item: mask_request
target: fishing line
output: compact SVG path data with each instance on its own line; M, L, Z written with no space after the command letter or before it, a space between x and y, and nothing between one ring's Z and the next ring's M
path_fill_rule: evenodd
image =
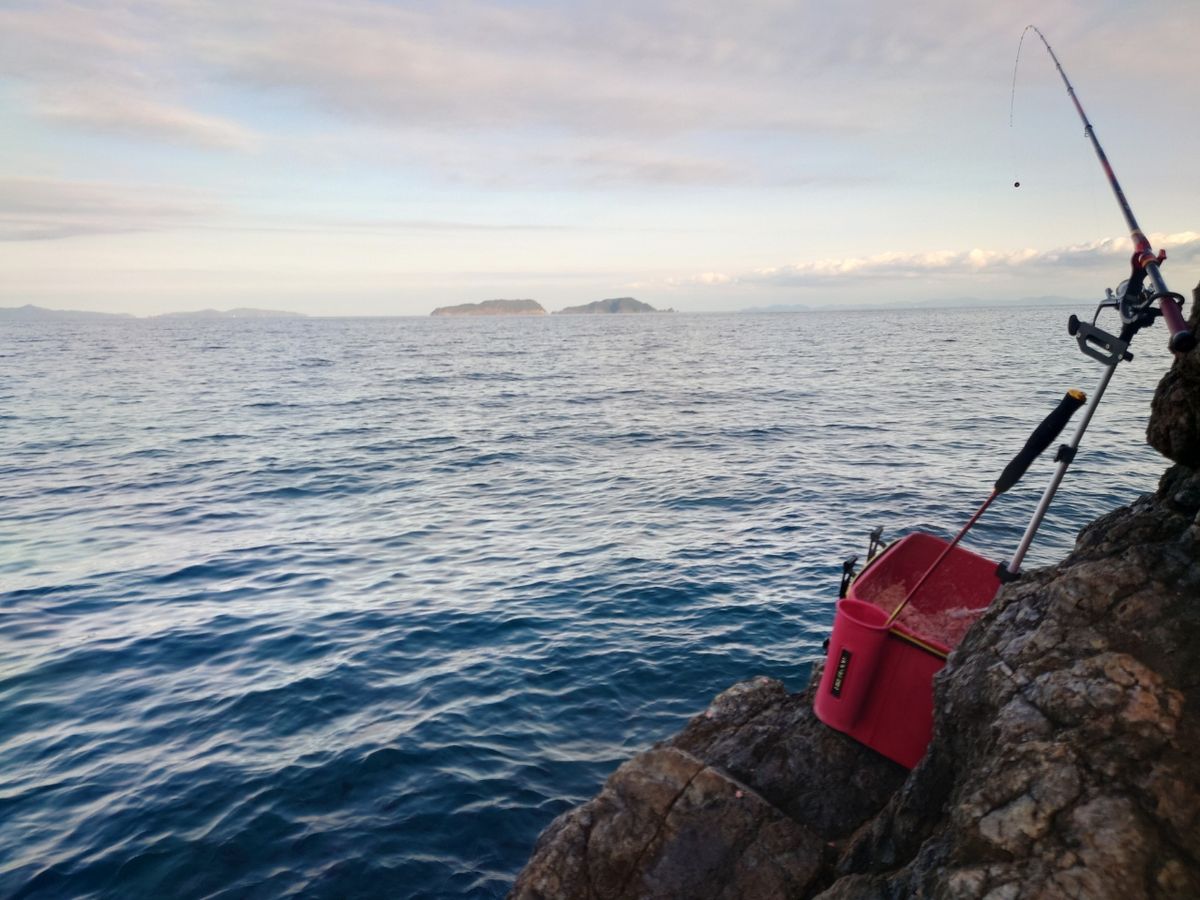
M1014 64L1010 102L1009 131L1010 155L1010 162L1015 176L1013 185L1015 189L1020 187L1020 181L1017 175L1019 171L1016 148L1016 138L1013 132L1015 104L1015 97L1019 64L1021 51L1026 33L1035 26L1028 24L1021 34Z
M1025 27L1020 36L1015 57L1010 98L1009 132L1010 162L1014 176L1013 188L1021 188L1019 172L1027 161L1026 154L1019 152L1018 138L1015 134L1015 96L1017 87L1019 66L1025 36L1031 30L1035 31L1044 42L1046 40L1036 25L1030 24ZM1100 221L1101 217L1100 210L1103 191L1095 179L1085 178L1080 173L1077 184L1072 181L1072 188L1087 196L1089 200L1092 220ZM1074 168L1070 172L1078 172Z

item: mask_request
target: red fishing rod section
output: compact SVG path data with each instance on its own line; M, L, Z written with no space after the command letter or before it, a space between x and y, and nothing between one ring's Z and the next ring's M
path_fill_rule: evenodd
M1174 352L1185 353L1196 347L1196 339L1181 314L1182 296L1168 290L1160 271L1160 265L1166 258L1165 251L1154 252L1149 241L1139 226L1110 163L1097 138L1093 127L1085 112L1071 83L1053 49L1041 31L1035 25L1028 25L1026 31L1033 30L1043 43L1055 65L1076 110L1085 127L1085 131L1112 189L1128 228L1134 245L1133 264L1135 270L1144 270L1154 287L1161 313L1170 333L1169 348Z

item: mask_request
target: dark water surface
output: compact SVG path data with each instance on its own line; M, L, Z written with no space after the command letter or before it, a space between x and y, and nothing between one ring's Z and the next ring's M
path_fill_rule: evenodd
M0 350L0 897L499 897L552 817L592 794L623 757L676 729L728 683L765 673L799 689L829 627L841 558L864 549L868 529L956 531L1029 431L1069 386L1092 390L1101 370L1073 347L1063 309L786 315L177 322L5 326ZM1163 465L1141 442L1153 384L1168 365L1164 334L1148 332L1114 382L1029 562L1058 558L1089 518L1152 489ZM1046 459L984 519L972 543L997 557L1010 553L1052 467Z

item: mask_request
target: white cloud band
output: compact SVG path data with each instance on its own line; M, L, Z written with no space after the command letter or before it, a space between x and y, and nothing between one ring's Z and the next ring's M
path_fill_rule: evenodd
M1025 249L1001 251L976 248L968 250L939 250L914 253L888 252L862 257L833 258L795 263L732 274L708 272L670 281L673 286L698 286L721 287L738 285L796 287L834 284L840 282L882 279L894 280L1018 272L1034 273L1041 270L1083 270L1129 257L1133 251L1128 236L1110 238L1045 250ZM1157 233L1149 236L1153 247L1167 250L1169 255L1184 260L1200 259L1200 233L1187 231L1172 234Z

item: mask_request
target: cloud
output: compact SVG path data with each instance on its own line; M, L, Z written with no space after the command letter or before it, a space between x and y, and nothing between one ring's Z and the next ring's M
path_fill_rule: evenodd
M88 236L186 230L269 234L326 235L392 235L402 233L539 233L607 230L583 225L549 222L482 221L289 215L285 217L245 214L225 198L197 190L168 185L107 183L35 178L0 178L0 242L55 240ZM639 229L621 228L622 233Z
M758 56L736 42L697 30L695 17L661 4L636 13L587 5L529 10L482 3L424 6L352 0L279 0L250 4L198 4L185 0L128 3L110 10L56 2L0 11L0 71L33 87L35 97L49 90L55 99L40 106L47 115L66 106L77 124L139 129L159 137L212 139L216 118L193 110L182 98L193 87L235 83L268 92L285 91L335 115L370 119L402 127L561 128L584 134L611 128L657 134L717 128L854 128L852 119L834 106L790 103L785 93L760 81L764 69ZM101 98L91 115L79 114L95 98ZM729 17L726 24L749 21L751 17Z
M583 136L612 131L654 136L718 132L879 133L938 96L955 94L969 84L993 85L998 71L1008 73L1021 25L1034 11L1082 56L1110 50L1108 31L1099 32L1074 0L1022 0L966 10L959 0L924 0L920 3L807 4L754 0L732 5L722 0L580 0L558 4L508 4L478 0L435 4L365 0L266 0L251 4L196 5L189 0L133 4L138 21L168 8L180 51L211 72L266 91L284 91L339 116L372 119L400 128L556 128ZM1169 19L1171 14L1156 7L1138 13L1144 28ZM1114 59L1110 68L1136 67L1142 62Z
M742 175L730 163L717 160L671 156L635 149L628 149L612 147L581 155L567 160L570 168L582 172L584 180L597 185L637 184L667 186L713 185L731 183L742 179Z
M166 104L138 94L104 87L94 89L82 87L66 91L46 92L37 102L37 110L42 117L50 120L112 133L137 135L211 148L244 151L252 150L260 144L260 138L251 130L226 119L204 114L182 106Z
M497 154L514 162L507 168L535 172L548 144L574 144L558 153L551 174L569 173L575 186L760 184L803 186L844 183L852 162L844 155L825 156L825 163L790 163L820 135L844 144L863 135L894 136L966 86L996 84L997 72L1008 72L1019 26L1034 9L1081 58L1105 58L1115 78L1124 67L1150 64L1138 54L1111 55L1110 33L1071 0L1017 0L966 11L959 0L820 5L754 0L732 5L722 0L582 0L561 4L507 4L477 0L433 4L400 0L260 0L254 3L211 3L192 0L125 0L117 5L46 1L0 9L0 74L23 86L29 113L58 124L211 149L245 151L303 119L304 140L361 126L365 140L396 139L412 147L407 158L439 172L438 144L457 143L457 178L503 184L490 157ZM1149 33L1172 13L1157 4L1137 14ZM631 142L641 144L641 158L617 159ZM1168 29L1155 40L1179 43L1184 29ZM295 154L292 141L271 149Z
M1022 272L1033 273L1068 270L1083 271L1128 260L1132 251L1130 239L1126 236L1099 240L1041 251L1030 248L1006 251L980 249L913 252L886 252L869 256L823 259L759 269L738 274L708 272L669 281L670 286L721 287L735 285L794 287L829 285L859 281L922 279ZM1190 261L1200 259L1200 232L1185 232L1149 235L1152 246L1168 250L1168 258Z
M161 22L132 7L105 10L52 2L44 6L0 10L0 74L25 88L29 111L47 121L109 133L226 150L248 151L259 145L259 138L251 128L199 109L181 97L191 88L191 77L179 68L189 60L189 52L167 36Z
M794 103L791 89L775 81L749 44L697 29L704 17L652 3L636 11L582 4L525 9L485 3L424 6L389 5L352 0L331 7L320 0L282 4L264 3L230 12L193 42L196 54L241 82L266 90L286 90L336 114L412 127L501 129L550 128L585 135L609 131L656 135L731 129L859 129L862 125L835 104ZM736 16L729 22L746 21L753 16Z
M409 132L472 129L501 132L541 130L540 137L634 134L649 138L730 132L855 133L872 126L837 93L833 48L845 47L845 41L809 41L828 18L774 4L752 4L734 13L715 3L689 7L662 1L633 6L584 3L523 8L480 2L426 5L352 0L267 0L252 4L200 4L188 0L131 1L108 9L58 1L0 10L0 73L28 88L33 113L72 125L220 148L244 149L253 143L248 126L203 109L203 103L226 92L251 90L256 102L297 104L297 108ZM819 102L805 101L802 91L819 88ZM645 169L631 169L632 180L646 180ZM658 174L668 179L679 176L675 168Z
M0 178L0 241L50 240L89 235L143 232L198 223L220 209L219 205L198 192L149 185L139 186L32 178Z

